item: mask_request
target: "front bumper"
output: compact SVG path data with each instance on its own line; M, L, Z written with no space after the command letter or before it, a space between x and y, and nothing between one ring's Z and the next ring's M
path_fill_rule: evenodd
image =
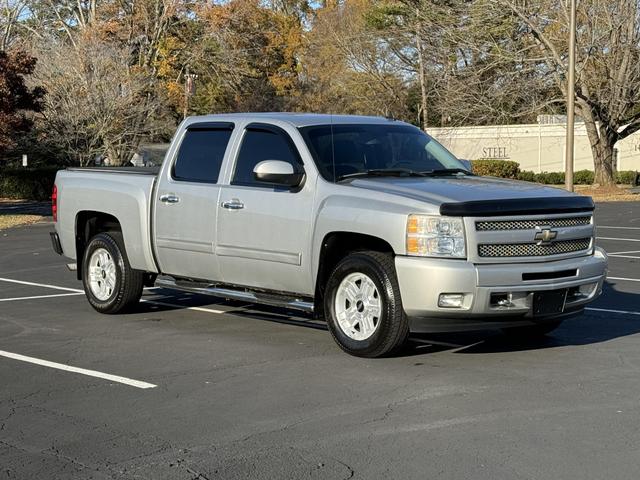
M607 270L607 256L603 250L596 248L593 255L542 263L478 264L457 260L397 256L395 261L404 309L411 322L411 330L418 332L435 332L473 330L530 325L579 313L585 305L596 299L601 293ZM541 317L532 315L534 292L566 290L567 294L564 312ZM465 295L460 308L441 307L438 303L440 293L456 293ZM549 279L564 271L576 271L571 275ZM505 305L500 305L495 301L506 296L510 301ZM533 280L523 280L523 274L531 274L524 278L537 278Z

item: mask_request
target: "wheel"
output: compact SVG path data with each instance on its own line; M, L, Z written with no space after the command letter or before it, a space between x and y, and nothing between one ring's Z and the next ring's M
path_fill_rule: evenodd
M521 327L515 327L502 329L503 333L508 336L524 340L527 339L533 339L544 336L559 327L563 320L555 320L539 324Z
M127 258L122 236L120 232L109 232L95 235L89 242L84 253L83 266L83 286L88 300L94 309L101 313L112 314L120 312L137 303L142 294L144 279L144 272L132 269Z
M391 255L370 251L354 252L341 260L330 275L325 291L324 305L329 329L334 339L344 351L355 356L368 357L379 357L399 349L406 341L409 331L409 324L403 309L393 258Z

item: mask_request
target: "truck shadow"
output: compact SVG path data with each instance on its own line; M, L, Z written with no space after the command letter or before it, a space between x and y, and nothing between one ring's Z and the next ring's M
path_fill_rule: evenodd
M510 352L541 349L568 346L574 346L595 344L635 334L640 333L640 315L593 310L587 310L581 315L567 320L555 330L545 336L529 339L515 339L496 331L478 332L459 334L439 334L433 340L445 342L460 346L455 349L455 353L476 354ZM640 312L640 294L625 292L616 289L614 285L607 282L604 287L604 292L601 300L591 307L609 310L634 311ZM428 341L431 337L426 335L422 341Z
M545 336L529 339L516 339L495 330L441 334L412 334L406 347L394 356L398 357L409 357L450 350L456 353L474 354L512 352L576 345L596 344L618 338L640 333L640 315L589 310L581 315L567 320L557 329ZM324 320L315 320L296 311L261 305L249 305L241 302L231 301L200 295L187 294L162 289L155 292L161 297L145 297L153 301L141 303L131 314L186 309L192 307L209 309L224 310L223 314L319 330L328 330ZM640 311L640 294L625 292L616 289L614 285L606 282L602 299L592 307L617 310Z

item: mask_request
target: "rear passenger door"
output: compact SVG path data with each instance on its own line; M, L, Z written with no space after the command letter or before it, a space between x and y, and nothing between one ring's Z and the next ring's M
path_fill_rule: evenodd
M163 169L156 192L154 221L153 226L155 234L156 250L159 264L163 273L195 279L216 280L220 279L220 269L215 252L216 228L218 211L217 207L220 190L218 182L225 156L233 131L233 123L214 122L212 123L200 123L189 125L172 160L167 158L171 163Z
M228 283L272 290L311 294L309 258L304 253L309 244L309 236L313 205L313 186L309 178L299 187L293 189L255 180L253 172L255 165L264 160L278 160L291 163L296 171L305 166L291 136L284 129L271 125L253 123L244 129L230 178L230 184L222 187L219 206L217 241L217 251L224 281Z

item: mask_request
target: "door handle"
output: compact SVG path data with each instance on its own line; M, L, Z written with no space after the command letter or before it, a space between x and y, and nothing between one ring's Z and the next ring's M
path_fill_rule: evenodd
M160 196L160 201L164 203L177 203L181 200L180 199L179 197L173 194L165 194Z
M236 199L231 199L233 200L221 202L223 203L220 205L224 208L232 210L236 210L243 209L244 205L240 200Z

